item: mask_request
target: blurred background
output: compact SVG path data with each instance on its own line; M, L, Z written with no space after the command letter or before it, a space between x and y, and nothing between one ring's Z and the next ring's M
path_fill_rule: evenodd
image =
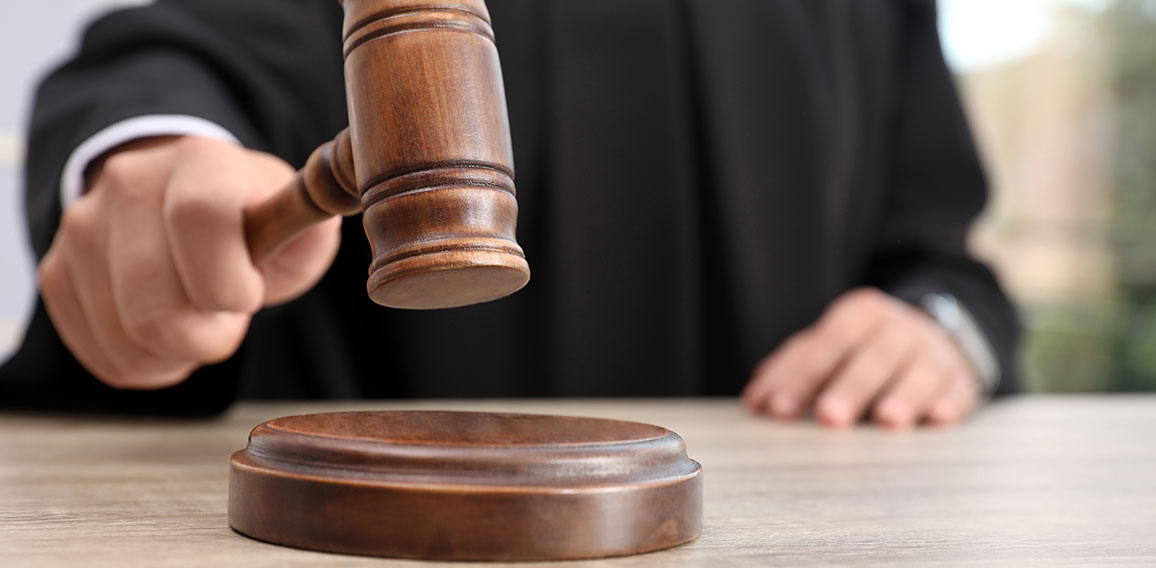
M75 50L85 23L104 12L117 7L148 3L144 0L52 0L47 2L26 2L0 1L0 36L4 41L4 49L0 49L0 123L0 361L6 360L19 343L34 300L34 270L23 218L22 177L21 170L24 148L24 134L38 78Z
M1030 389L1048 391L1127 391L1156 389L1156 0L940 0L940 29L948 62L953 66L994 190L987 210L971 236L974 253L992 263L1019 307L1027 329L1022 358Z
M940 0L940 28L945 54L956 75L993 186L989 206L972 235L971 245L976 254L990 262L1019 306L1027 329L1022 357L1028 388L1035 391L1119 391L1156 390L1156 0ZM23 225L20 170L24 130L37 78L74 49L84 23L105 10L144 2L140 0L54 0L50 3L4 2L0 7L0 36L17 49L0 50L0 73L6 86L0 90L0 361L18 344L34 293L33 270Z

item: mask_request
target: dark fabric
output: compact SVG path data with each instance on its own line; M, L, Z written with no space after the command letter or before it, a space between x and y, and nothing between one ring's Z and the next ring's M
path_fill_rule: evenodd
M854 286L949 291L972 311L998 351L1005 391L1015 389L1014 347L1018 331L1014 312L989 271L966 254L963 237L985 201L985 181L937 39L932 1L760 0L490 0L510 108L520 206L519 235L534 273L527 289L491 304L438 312L396 312L375 306L362 294L369 252L358 218L346 220L340 257L320 284L299 301L257 315L246 343L232 362L198 371L185 386L155 393L119 393L97 388L56 340L40 309L23 349L0 373L2 400L54 404L78 398L93 407L130 403L152 408L218 408L234 397L387 397L735 395L746 381L750 367L793 332L813 322L830 300ZM271 151L299 166L311 150L346 125L337 3L318 0L162 0L154 5L115 13L93 24L77 57L50 76L41 88L31 130L28 170L28 213L36 253L46 252L59 215L57 191L62 165L75 146L101 128L132 115L186 113L216 121L252 147Z

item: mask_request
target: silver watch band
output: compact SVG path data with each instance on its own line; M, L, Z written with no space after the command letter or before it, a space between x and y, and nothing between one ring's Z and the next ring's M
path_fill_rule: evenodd
M998 387L1000 380L1000 369L993 350L988 340L971 315L952 294L940 292L925 294L920 301L921 307L927 313L954 338L972 365L980 384L981 392L986 396L992 395Z

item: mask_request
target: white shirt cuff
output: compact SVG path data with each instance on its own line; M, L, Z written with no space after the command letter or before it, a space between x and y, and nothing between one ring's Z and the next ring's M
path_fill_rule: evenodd
M238 143L237 138L226 129L215 123L199 117L186 115L147 115L127 119L109 126L98 132L78 146L69 157L63 170L60 185L62 211L80 196L84 189L84 173L90 162L115 147L135 139L156 136L179 135L193 135Z

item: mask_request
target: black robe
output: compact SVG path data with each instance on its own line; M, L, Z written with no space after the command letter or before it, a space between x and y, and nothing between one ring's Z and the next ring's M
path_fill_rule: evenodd
M221 409L236 397L325 397L628 396L737 394L753 365L793 332L811 324L833 298L855 286L874 285L911 300L929 291L948 291L972 312L997 352L1004 392L1015 388L1014 348L1018 331L1014 312L989 271L965 252L965 233L985 202L985 181L961 107L941 55L932 1L768 0L490 0L490 8L502 60L514 143L520 213L518 234L534 274L524 291L490 304L437 312L395 311L373 305L363 293L369 254L359 217L346 220L340 256L320 285L297 301L259 313L239 354L226 363L200 370L181 386L157 392L118 392L101 386L71 358L39 306L24 345L0 373L0 399L4 404L172 412ZM276 153L296 166L347 123L340 51L340 8L334 0L162 0L154 5L112 13L91 26L76 57L48 77L39 90L28 152L27 214L37 256L46 252L59 219L58 182L65 159L81 141L118 120L146 114L187 114L217 122L251 147Z

